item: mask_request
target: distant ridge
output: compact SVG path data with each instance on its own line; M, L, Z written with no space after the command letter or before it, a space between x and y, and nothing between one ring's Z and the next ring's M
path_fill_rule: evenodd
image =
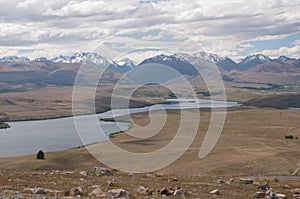
M106 71L105 82L109 84L116 81L125 73L142 64L151 63L165 64L175 69L183 75L189 76L194 84L199 84L203 83L197 78L199 75L197 71L189 61L192 58L199 58L214 63L218 66L222 76L225 81L245 82L254 83L285 84L300 85L300 59L291 58L285 56L281 56L275 59L269 57L261 54L251 55L244 58L238 63L227 57L201 51L193 54L187 54L179 53L171 55L166 55L162 54L145 59L139 64L132 60L125 57L115 60L111 60L96 53L80 52L75 53L71 56L67 56L61 55L57 57L49 59L45 57L42 57L31 60L26 57L11 56L0 58L0 91L6 91L16 87L22 88L29 84L39 86L55 85L60 86L72 86L74 82L77 72L81 64L86 64L98 66L103 66L107 67Z

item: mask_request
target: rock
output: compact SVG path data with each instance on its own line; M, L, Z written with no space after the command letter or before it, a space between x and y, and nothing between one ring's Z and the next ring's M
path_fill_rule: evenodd
M181 189L181 187L176 185L174 185L170 187L170 190L173 192L177 190Z
M225 182L225 183L229 185L233 183L234 181L233 177L232 179L231 177L229 180Z
M83 193L83 192L82 188L78 186L79 187L73 187L69 192L69 196L74 197L79 196L77 195L82 195Z
M216 189L212 191L211 190L210 194L215 195L220 195L220 191L217 189Z
M265 190L265 191L270 189L270 187L267 181L265 184L259 186L258 189L261 190Z
M256 192L254 195L255 198L265 198L266 194L263 192Z
M164 196L162 195L168 196L172 195L172 193L170 189L164 188L162 189L161 189L159 193L161 194L159 195L161 195Z
M178 178L174 177L173 180L174 181L178 181Z
M286 199L286 195L274 192L271 187L266 193L268 199Z
M112 172L108 169L106 168L102 168L94 167L92 170L92 172L99 176L112 176Z
M87 176L87 171L80 171L79 174L83 176Z
M271 199L274 199L275 198L275 194L276 194L271 187L266 193L267 197Z
M287 184L284 184L283 187L285 189L289 189L291 187Z
M243 184L253 184L254 182L254 180L250 178L240 178L240 183Z
M107 184L108 187L110 187L114 185L114 182L112 181L108 181Z
M179 197L185 197L187 193L184 189L179 189L175 191L173 195Z
M299 196L300 194L300 189L298 188L295 189L291 191L293 194L294 194Z
M33 194L39 194L46 195L47 193L45 189L41 188L37 188L33 190Z
M106 198L122 199L128 199L130 196L129 192L123 189L115 189L108 191L106 194Z
M222 184L226 182L225 180L217 180L217 183Z
M140 185L137 189L137 192L142 195L152 195L152 191L145 187L141 186Z
M100 198L105 197L105 193L99 188L97 188L93 190L89 195L93 197Z
M286 199L287 198L286 195L282 194L275 194L275 198L273 199Z
M157 177L156 174L152 173L148 173L147 172L146 177L150 178L154 178Z
M128 173L128 176L131 177L135 177L137 175L133 173Z

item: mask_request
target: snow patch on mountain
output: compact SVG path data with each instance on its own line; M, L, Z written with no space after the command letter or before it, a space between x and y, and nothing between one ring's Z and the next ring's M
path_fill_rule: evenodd
M0 62L30 62L30 59L26 57L11 56L7 56L7 57L0 58Z

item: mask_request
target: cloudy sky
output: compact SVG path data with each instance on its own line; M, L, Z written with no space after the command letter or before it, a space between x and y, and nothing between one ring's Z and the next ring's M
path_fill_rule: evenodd
M181 45L185 48L189 47L187 40L194 45L192 51L199 51L203 50L231 57L236 59L250 54L261 53L272 56L284 55L294 57L300 57L300 2L293 0L254 0L250 1L242 0L153 0L74 0L70 1L64 0L0 0L0 57L11 55L26 56L32 58L44 56L53 57L61 54L70 55L77 51L93 51L102 41L110 50L124 52L129 49L145 47L154 47L170 45L167 47L176 51Z

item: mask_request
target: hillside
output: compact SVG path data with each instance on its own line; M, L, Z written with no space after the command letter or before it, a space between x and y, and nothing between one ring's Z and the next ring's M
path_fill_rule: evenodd
M234 76L234 81L241 82L254 82L259 83L282 84L293 84L300 85L300 60L286 60L288 61L280 62L274 62L276 61L267 62L254 66L251 68L245 71L241 72L237 72Z

